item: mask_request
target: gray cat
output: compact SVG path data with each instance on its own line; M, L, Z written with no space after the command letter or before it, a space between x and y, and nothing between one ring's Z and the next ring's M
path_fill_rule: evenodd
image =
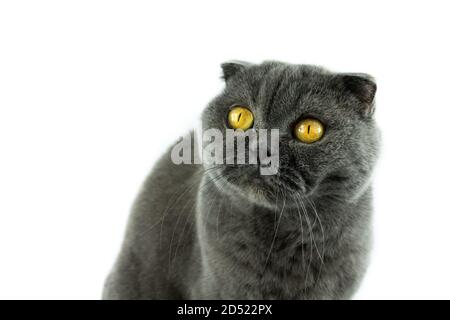
M279 129L279 169L276 175L260 175L257 165L233 164L213 165L173 164L170 149L159 161L146 181L133 207L122 249L113 269L106 282L103 295L104 299L348 299L355 292L366 269L371 235L371 174L378 155L379 133L373 118L376 85L371 77L365 74L347 74L333 73L317 66L295 65L272 61L259 64L232 62L222 64L225 89L207 107L202 116L203 129L216 128L223 130L230 127L227 118L232 107L237 105L244 106L253 112L253 128ZM302 119L311 119L320 124L321 136L317 141L302 141L295 131Z

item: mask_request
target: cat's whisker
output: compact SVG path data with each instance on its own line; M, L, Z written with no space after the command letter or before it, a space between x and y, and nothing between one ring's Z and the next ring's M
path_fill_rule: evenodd
M320 251L317 245L317 243L314 236L312 237L314 244L315 248L318 254L320 260L323 262L322 255L321 257ZM305 205L303 201L303 200L307 200L307 198L300 195L299 196L302 201L302 204L305 211L307 210ZM308 216L307 217L307 222L310 227L312 233L313 231L313 226L310 222L310 220ZM323 237L323 233L322 231L322 235Z
M222 212L224 198L222 198L221 202L220 207L217 213L217 223L216 227L217 231L217 240L221 239L220 238L219 233L219 221L221 210ZM233 181L237 180L237 177L230 177L233 179L230 181L228 181L232 183Z
M216 221L216 240L218 240L220 239L219 232L219 226L220 216L221 210L222 212L224 198L222 198L220 203L219 208L217 212Z
M263 270L263 274L265 271L267 266L275 243L278 231L281 221L285 207L286 202L286 198L283 198L283 205L280 214L280 218L279 216L277 224L276 226L274 235L269 251L268 256L267 256Z
M302 266L304 269L305 265L305 257L303 248L304 240L303 222L303 221L300 209L298 204L295 198L294 199L297 209L297 211L300 222L301 243L302 248L301 253L302 251Z
M321 274L323 265L324 265L325 235L323 227L321 221L320 217L318 214L314 204L309 198L305 197L304 198L301 194L297 194L299 198L308 201L310 205L313 210L319 224L321 232L322 241L322 251L319 250L317 243L314 236L312 235L311 235L313 239L315 248L318 255L320 264L319 269L315 278L315 283ZM307 222L310 227L310 228L312 232L312 227L310 223L308 218ZM305 207L305 211L306 209L305 205L303 204L303 205ZM312 253L312 247L311 249L311 255Z
M190 225L187 231L186 232L190 233L194 225L196 225L195 218L195 216L193 220L188 222L190 222ZM181 251L187 243L183 243L180 248ZM192 199L193 205L192 203L191 210L192 210L196 202L195 203ZM224 201L222 197L220 208L222 208L223 202ZM226 177L228 177L229 176L224 174L221 178L222 179ZM217 220L219 219L220 211L220 209L217 216ZM212 186L213 185L209 184L208 187L212 188ZM218 225L217 228L219 227ZM233 178L232 176L231 178Z
M306 272L305 281L305 290L308 285L308 281L309 273L312 262L313 242L315 243L314 238L313 231L311 228L311 226L306 208L302 200L298 195L298 193L295 194L298 196L299 203L305 216L305 220L306 220L309 231L310 248L309 249L310 253L309 260Z
M166 206L162 214L160 219L155 223L148 227L143 227L139 233L135 236L139 239L142 238L148 234L152 229L159 225L160 227L160 233L159 237L160 247L162 246L162 232L164 221L170 210L175 207L178 202L182 197L186 195L196 186L198 182L194 178L194 181L189 184L184 190L183 192L177 193L172 194L168 201ZM221 170L216 167L212 167L207 169L202 169L192 174L193 178L200 176L208 172L212 172L215 170ZM175 202L172 200L176 198Z
M169 265L168 272L170 275L170 269L171 263L175 262L179 245L183 238L185 230L187 223L190 219L190 214L192 211L194 204L195 206L195 200L194 202L195 197L191 197L184 205L180 211L178 215L177 221L174 227L169 247ZM187 212L185 213L186 217L184 225L180 235L179 234L177 245L175 251L174 257L172 262L172 245L175 235L178 223L181 217L184 213L184 210L189 203L193 203L192 204Z
M159 221L153 226L149 228L144 229L144 233L139 235L140 237L143 236L149 232L152 228L160 223L160 248L162 248L162 232L165 218L169 212L169 210L175 207L175 206L182 197L189 192L196 186L198 182L194 179L194 180L184 191L180 193L174 202L171 201L174 196L176 196L175 194L171 197L167 203L166 209L164 211L161 217L160 221ZM198 172L194 173L193 177L199 176L204 174L215 169L217 170L219 169L212 167L214 168L209 168L205 170L199 170Z
M305 266L305 252L304 239L303 222L302 215L296 198L294 194L294 199L293 199L296 205L299 219L300 219L301 244L300 243L301 248L302 260L302 267L304 270ZM306 284L306 282L308 274L306 274L306 278L305 283ZM306 292L306 286L304 288L305 294Z
M208 180L212 183L205 183L205 185L200 189L203 189L203 187L213 188L213 184L214 185L219 188L222 193L223 189L225 189L218 184L214 184L211 182L216 182L221 180L225 177L229 177L228 176L227 174L223 174L213 178L218 178L213 180L215 181ZM207 220L213 208L213 205L220 194L220 192L215 195L213 199L212 199L208 202L208 206L211 208L207 209L208 213L206 218L203 227L207 228L206 227ZM219 212L218 210L217 214L217 219L218 219L223 202L223 197L221 200ZM191 222L188 232L189 232L196 223L195 222ZM177 250L178 250L179 242L175 251L174 261L172 262L175 262ZM192 211L193 207L194 207L195 203L196 202L192 201L193 203L190 210ZM183 248L185 244L183 244L181 248ZM181 236L180 240L180 242L182 238Z
M169 246L169 267L168 272L170 275L170 269L172 258L171 259L172 253L172 246L174 239L176 231L180 218L183 214L184 209L189 202L190 201L194 202L193 203L190 210L191 212L193 207L195 204L195 202L192 197L182 208L180 213L178 216L177 221L174 227L171 239ZM217 180L221 179L221 178L225 175L221 174L219 175L214 177L204 183L204 184L200 186L197 192L210 185ZM183 237L186 225L186 223L185 222L181 235L180 234L179 239L174 255L173 262L175 262L178 248L179 244ZM188 220L189 216L189 211L187 214L186 221Z
M211 201L207 203L207 205L210 207L207 209L207 213L205 218L203 222L203 226L201 227L205 227L208 219L212 211L212 206L210 206L209 205L211 204ZM216 176L213 182L221 181L220 180L225 176L224 174L217 177ZM220 184L213 183L215 184L213 185L221 191L223 191L223 187L220 186ZM214 197L214 199L216 199L220 193L218 191Z
M316 217L320 227L322 238L322 255L319 254L320 262L321 260L321 265L319 271L319 277L320 275L321 269L324 263L325 243L325 233L321 219L318 213L315 205L312 199L306 198L305 198L310 204Z
M276 198L275 206L276 210L274 210L274 230L275 232L277 218L278 204L278 200L279 192L282 192L282 189L278 187L277 189ZM277 175L278 185L280 182L280 177L281 176Z

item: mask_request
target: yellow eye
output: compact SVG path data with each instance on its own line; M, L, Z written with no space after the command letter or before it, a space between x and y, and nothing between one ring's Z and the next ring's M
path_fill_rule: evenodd
M253 113L247 108L239 106L236 106L231 109L228 114L228 122L230 126L234 129L237 129L246 130L252 126L253 124L254 116L253 118Z
M310 118L308 119L303 119L296 125L295 130L295 135L301 142L308 143L312 143L317 141L321 139L324 133L324 128L323 124L319 121L315 119Z

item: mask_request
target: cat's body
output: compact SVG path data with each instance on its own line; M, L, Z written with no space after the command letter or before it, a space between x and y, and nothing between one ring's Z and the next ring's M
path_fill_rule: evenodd
M275 127L280 129L280 172L274 176L258 176L257 166L243 165L226 165L216 166L183 164L175 166L170 157L170 150L160 159L145 183L133 208L121 253L105 285L104 298L119 299L342 299L351 297L365 272L370 241L371 196L370 177L378 149L378 137L376 128L371 117L373 95L369 101L360 99L361 92L354 88L355 78L341 86L337 76L316 67L295 66L272 62L259 65L233 63L224 66L224 76L227 82L226 90L214 100L203 115L203 125L207 128L225 128L222 119L231 105L237 103L252 106L255 117L255 127L266 128ZM305 114L325 118L329 139L325 136L316 146L304 145L291 139L290 123ZM290 115L286 116L287 109L297 110ZM273 111L277 107L281 110L279 114ZM267 110L272 110L272 120ZM364 78L362 85L368 84ZM359 106L360 110L350 110Z

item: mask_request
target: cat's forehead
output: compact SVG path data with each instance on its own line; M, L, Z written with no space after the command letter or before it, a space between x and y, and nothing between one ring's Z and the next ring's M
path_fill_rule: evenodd
M329 94L334 94L336 89L333 80L334 75L330 72L320 67L308 65L294 65L277 62L266 62L259 65L255 65L248 68L236 76L228 88L238 95L245 96L254 101L268 100L271 97L273 103L277 99L281 99L286 102L290 99L294 98L299 99L303 96L307 95L312 96L318 94L318 97L324 97Z
M311 83L314 82L322 82L325 80L329 79L332 73L322 67L310 65L298 65L283 63L281 62L269 61L258 65L255 65L246 69L243 75L249 78L257 78L266 82L278 82L283 79L303 81Z
M277 62L265 62L265 63L247 68L246 70L237 76L229 88L232 95L242 98L247 102L256 106L271 108L271 107L296 108L303 106L308 108L317 107L326 103L328 104L338 96L333 80L333 74L325 69L316 66L304 65L293 65Z

